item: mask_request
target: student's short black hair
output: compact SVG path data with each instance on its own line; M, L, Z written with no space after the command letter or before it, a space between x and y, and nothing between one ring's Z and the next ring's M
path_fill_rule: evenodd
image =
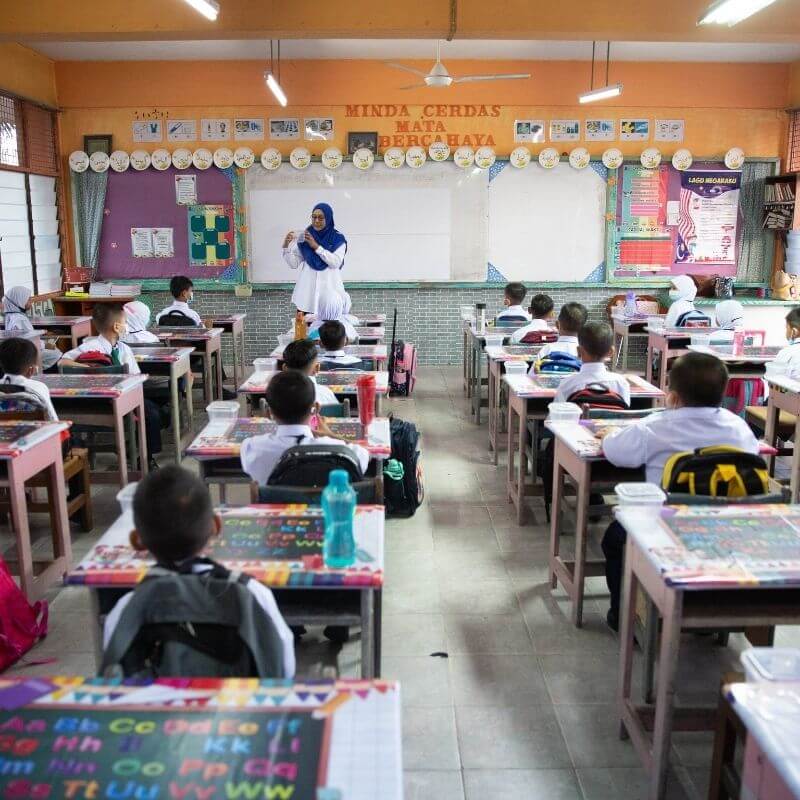
M314 384L309 377L296 370L290 370L279 373L272 378L266 389L266 400L275 421L280 424L300 424L305 422L311 413L315 400L316 393Z
M614 337L612 328L606 322L587 322L581 328L578 334L578 342L581 348L592 358L601 359L608 355L613 347Z
M15 337L3 340L0 344L0 369L6 374L21 375L30 367L36 365L38 360L38 350L36 345L28 339Z
M577 335L580 330L587 320L588 314L587 310L582 304L575 302L567 302L561 308L558 317L559 330L562 334L573 335Z
M796 329L800 329L800 306L796 306L787 313L786 318L787 323Z
M342 349L345 345L347 340L346 331L344 325L338 321L326 321L320 326L319 331L320 342L323 348L327 351L333 351Z
M110 330L115 323L125 316L123 306L115 303L95 303L92 313L92 320L96 329L102 334Z
M183 276L173 276L170 281L170 292L174 298L178 298L182 292L193 287L193 283L190 278Z
M539 293L532 297L529 310L532 316L537 319L545 317L552 312L554 305L553 299L548 294Z
M504 293L505 297L514 305L520 305L523 301L527 292L526 288L522 282L510 282L505 286Z
M319 353L315 343L308 339L293 341L286 346L283 353L282 359L286 368L302 371L304 372L310 368L318 357Z
M691 352L678 358L674 363L668 374L669 389L677 394L682 404L689 407L721 407L728 382L728 372L724 363L714 355L696 352Z
M139 482L133 500L133 512L134 524L146 548L160 562L177 563L197 555L202 551L212 534L213 508L208 488L198 476L176 465L168 465L158 470L151 472Z

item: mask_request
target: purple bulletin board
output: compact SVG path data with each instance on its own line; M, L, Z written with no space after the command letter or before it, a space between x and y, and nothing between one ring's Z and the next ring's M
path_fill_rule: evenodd
M100 246L98 275L102 279L164 279L182 273L195 280L217 280L236 281L240 279L239 248L234 245L233 264L226 266L190 266L188 206L176 204L175 175L196 175L198 204L237 206L236 175L233 169L221 170L215 167L205 170L179 170L172 167L164 171L149 169L141 171L130 170L120 173L109 171ZM131 244L131 227L173 228L174 257L133 258Z

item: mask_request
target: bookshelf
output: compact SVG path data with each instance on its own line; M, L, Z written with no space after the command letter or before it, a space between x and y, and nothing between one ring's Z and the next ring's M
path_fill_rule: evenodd
M764 214L763 228L779 232L791 230L793 226L798 178L797 174L784 174L780 175L769 176L765 179Z

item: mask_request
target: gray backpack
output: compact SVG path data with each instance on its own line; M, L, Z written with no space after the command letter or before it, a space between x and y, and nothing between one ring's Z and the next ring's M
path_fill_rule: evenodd
M172 677L239 677L284 678L282 643L272 620L247 587L249 577L238 572L233 572L208 559L196 559L178 568L159 566L150 569L124 610L105 650L100 675L106 677L145 678ZM202 573L192 573L192 567L198 563L211 565L211 569Z

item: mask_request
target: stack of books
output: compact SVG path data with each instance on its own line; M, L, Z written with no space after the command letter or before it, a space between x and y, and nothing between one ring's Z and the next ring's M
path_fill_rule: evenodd
M137 296L141 294L141 284L117 284L109 282L91 282L89 289L89 293L90 297L124 297Z

